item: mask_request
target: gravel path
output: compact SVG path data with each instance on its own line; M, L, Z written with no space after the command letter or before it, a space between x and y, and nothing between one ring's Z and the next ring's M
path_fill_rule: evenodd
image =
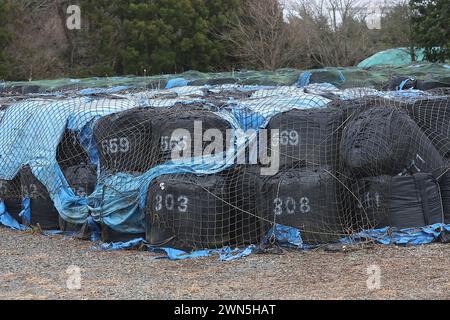
M281 255L254 255L234 262L221 262L215 257L174 262L166 259L157 259L157 255L144 252L131 251L109 252L91 251L92 243L58 237L47 237L35 234L0 229L0 299L387 299L419 298L432 299L450 299L450 245L438 244L412 248L374 246L353 251L332 253L321 250L307 253L286 252ZM66 283L68 278L67 269L71 264L81 268L81 290L68 290ZM381 273L381 289L369 290L367 286L367 268L372 265L378 266Z

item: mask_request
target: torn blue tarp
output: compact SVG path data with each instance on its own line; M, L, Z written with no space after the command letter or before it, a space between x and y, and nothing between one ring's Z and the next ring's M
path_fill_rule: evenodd
M339 84L343 83L347 80L342 72L343 71L338 70L318 69L317 70L309 71L302 72L299 76L298 80L297 81L297 86L301 88L309 85L313 83L321 83L319 82L311 82L311 79L314 73L325 73L325 72L329 73L333 73L337 74L338 80L334 83Z
M147 242L142 238L137 238L127 242L109 243L101 244L92 248L94 250L102 250L109 251L126 250L137 249L147 245L148 251L154 253L163 254L165 255L158 258L166 258L172 260L181 260L201 258L218 255L221 261L229 261L234 260L251 255L256 247L253 245L243 249L226 247L219 249L210 249L198 250L190 252L186 252L178 249L154 247L148 246Z
M182 78L175 78L177 79L173 79L169 80L166 86L166 89L171 89L177 87L183 87L188 85L188 81L186 79Z
M116 87L106 88L89 88L83 89L78 92L78 94L82 95L86 95L105 94L111 94L120 92L129 89L129 87L127 86L114 86Z
M303 248L304 244L301 235L300 230L295 228L281 225L277 223L267 234L265 238L263 239L262 244L268 244L273 241L279 245L285 247L299 249Z
M58 145L67 127L71 130L84 132L85 139L89 140L88 135L92 134L92 127L85 125L92 124L93 120L108 114L128 109L136 106L135 102L128 100L96 100L89 98L80 98L78 99L71 99L61 102L53 102L38 100L31 100L27 102L18 103L8 108L4 115L0 129L0 179L11 180L15 177L23 165L29 165L35 177L45 186L61 216L67 221L73 223L84 223L89 215L87 199L76 196L69 186L56 160L56 153ZM92 149L88 148L88 152L94 161L96 156Z
M22 225L11 216L6 210L5 204L1 199L0 201L0 224L4 226L5 227L10 228L16 230L23 231L27 229L28 228Z
M229 104L230 109L234 108L236 110L233 113L235 117L240 123L240 127L244 129L256 129L265 128L272 117L280 113L296 109L303 109L322 108L326 106L331 100L321 96L311 94L303 93L299 95L288 96L289 91L286 92L282 91L279 96L274 96L271 100L271 98L264 97L247 100L236 103L234 102Z
M27 225L29 225L31 220L31 201L29 198L25 198L22 202L23 208L19 215L20 219L23 221L25 221Z
M302 87L304 87L310 84L310 79L312 75L312 73L310 72L304 72L302 73L301 73L297 82L297 86Z
M179 260L192 259L212 256L214 255L218 255L221 261L230 261L239 259L248 256L254 252L256 246L253 245L243 249L236 248L234 249L227 247L220 249L214 249L202 250L194 251L190 253L181 250L170 248L149 248L149 251L158 253L163 252L166 254L168 259L173 260Z
M386 228L363 231L341 241L344 243L352 243L369 239L381 244L387 245L391 244L402 245L421 245L435 242L444 231L450 231L450 225L438 224L427 226L428 227L405 229L399 230L395 228Z
M154 247L149 246L148 251L155 253L161 253L165 255L162 258L167 258L171 260L181 260L208 257L211 256L218 255L220 260L225 261L230 261L242 258L250 255L256 251L258 247L255 245L251 245L245 248L236 248L226 247L219 249L212 249L196 250L189 252L174 248ZM303 249L303 243L299 230L291 227L283 226L278 224L269 231L262 243L267 244L271 242L273 237L273 242L281 246L292 249ZM141 238L139 238L126 242L104 244L94 247L95 250L99 249L108 251L133 249L141 247L143 244L147 244L145 240Z

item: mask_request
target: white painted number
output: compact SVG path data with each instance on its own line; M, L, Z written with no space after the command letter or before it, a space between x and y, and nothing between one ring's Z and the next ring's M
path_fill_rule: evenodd
M172 151L176 148L177 150L182 151L186 150L188 148L188 144L187 142L188 138L183 136L184 137L175 137L163 136L162 138L161 136L160 146L162 151L164 152L168 152Z
M279 216L285 214L292 215L297 213L306 214L311 212L310 202L309 198L305 197L300 198L298 204L295 198L288 197L284 199L280 198L276 198L273 203L274 205L274 214Z
M179 196L175 202L175 196L172 194L168 194L163 197L163 196L159 194L155 196L154 204L154 208L156 212L160 212L161 210L165 209L168 211L173 211L175 210L181 213L183 213L187 212L188 208L189 199L185 196Z
M282 131L280 135L280 144L283 146L289 146L287 145L293 146L297 146L299 143L299 135L297 131L295 130L284 130L286 131Z
M102 146L104 153L109 154L126 153L131 150L130 149L130 142L128 138L124 137L122 138L115 138L107 140L103 140L102 142Z
M358 208L361 209L364 207L364 208L371 209L377 209L381 207L381 197L379 193L377 192L376 191L374 195L370 192L366 192L364 196L362 202L358 202ZM362 205L365 204L364 206Z

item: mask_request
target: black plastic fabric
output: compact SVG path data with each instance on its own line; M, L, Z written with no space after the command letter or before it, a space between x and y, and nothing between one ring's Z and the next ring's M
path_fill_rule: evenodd
M450 96L450 87L439 87L441 88L437 88L429 90L428 89L428 93L433 95L436 96Z
M365 178L359 181L359 186L358 199L355 199L356 203L356 213L364 219L368 219L368 224L372 228L380 228L388 226L400 228L400 229L422 227L443 222L443 208L441 202L441 197L438 184L435 178L431 174L419 173L418 174L403 176L385 176Z
M81 145L77 134L69 130L66 130L62 139L57 148L57 161L61 168L65 169L69 167L79 165L85 163L89 163L89 157L88 155Z
M342 124L344 117L344 111L338 108L322 108L324 109L293 110L276 115L272 118L267 127L268 130L279 130L280 166L285 167L311 166L328 165L336 165L339 158L339 148L342 131Z
M198 133L202 135L209 129L217 129L222 132L223 138L222 144L224 151L226 147L226 130L232 128L228 122L212 112L205 110L197 110L193 111L186 108L150 108L146 109L134 109L104 117L96 122L94 133L99 149L100 160L102 168L114 172L145 172L158 164L164 163L172 158L172 151L176 148L182 151L187 142L183 138L174 136L175 130L184 129L190 133L191 139L191 156L194 156L194 140L203 141L199 135L195 137L194 125L195 121L202 122L202 131ZM213 142L204 141L202 145L202 151Z
M405 77L394 77L384 89L393 91L403 89L401 90L406 90L413 89L425 91L440 88L450 87L449 83L442 82L429 80L427 81ZM400 87L403 82L403 86L401 89Z
M441 88L450 87L450 83L447 83L435 81L426 81L418 80L417 83L416 89L424 91L432 90L434 89Z
M101 226L101 239L102 241L107 243L118 242L125 242L139 238L144 238L146 234L134 234L124 233L118 232L114 230L103 224Z
M0 180L0 199L3 200L8 213L15 219L19 222L21 222L19 215L23 208L22 203L21 187L20 182L20 178L17 178L11 181L4 180Z
M450 224L450 171L446 173L439 179L439 183L442 200L444 215L444 220L446 224Z
M229 197L233 212L231 225L232 239L234 244L239 245L247 245L260 243L261 239L266 235L272 225L273 216L263 216L260 214L268 212L258 210L258 198L261 191L262 183L265 177L261 175L261 167L255 166L239 166L232 172L228 176Z
M183 129L190 133L191 141L191 148L190 152L191 156L195 156L195 142L201 141L202 153L209 146L216 142L214 141L205 141L203 137L206 131L210 129L215 129L220 131L222 135L222 140L218 142L222 150L215 150L215 153L224 152L228 149L227 140L227 130L232 129L231 125L227 121L210 111L206 110L189 110L189 108L176 107L165 110L152 120L152 143L155 149L159 150L159 157L158 162L162 163L172 159L172 151L176 151L175 147L179 151L184 150L188 151L188 149L184 149L185 145L183 141L183 137L174 137L175 130ZM201 131L197 132L194 129L195 122L201 123ZM204 153L196 155L200 156Z
M156 157L150 157L154 153L151 142L151 112L147 109L132 109L127 111L121 112L103 117L96 122L94 130L94 136L97 143L100 161L102 169L114 172L145 172L155 165L157 160Z
M94 166L84 165L78 165L67 168L64 172L65 177L69 185L77 196L82 197L86 197L93 193L95 189L97 182L96 169Z
M357 231L361 231L363 229L382 228L389 225L389 221L387 201L387 197L389 196L392 177L390 176L380 176L376 177L368 177L360 179L352 186L352 193L351 197L353 206L352 211L354 212L353 225L357 226Z
M200 176L185 174L187 175L164 175L154 180L149 190L146 210L147 228L147 240L153 245L158 246L170 244L175 247L188 248L220 248L231 243L231 209L228 203L228 190L226 179L219 175Z
M352 173L359 177L385 175L394 175L404 172L422 172L429 173L443 167L443 159L437 150L413 120L409 117L407 113L399 108L383 107L373 107L368 110L356 115L344 130L341 146L341 157Z
M315 169L308 168L284 170L272 177L267 177L258 196L259 210L266 216L275 217L275 222L284 225L294 227L300 229L302 238L305 243L312 244L329 243L337 240L344 235L344 228L340 216L340 202L338 196L338 184L330 167L319 167Z
M33 174L30 168L28 167L22 169L20 175L23 196L30 199L30 208L31 214L30 225L35 226L39 225L44 230L55 230L59 228L59 214L54 205L45 187Z
M450 98L429 98L427 99L421 99L414 102L406 104L405 108L410 116L422 130L440 153L446 158L450 158Z

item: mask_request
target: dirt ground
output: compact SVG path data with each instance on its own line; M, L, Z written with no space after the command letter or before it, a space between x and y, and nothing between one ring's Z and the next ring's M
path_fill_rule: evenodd
M376 246L360 248L346 252L329 252L322 250L311 252L285 252L280 255L253 255L233 262L222 262L215 257L181 261L170 261L155 254L135 251L124 251L108 252L91 250L93 243L59 237L47 237L40 235L0 229L0 299L277 299L450 299L450 245L437 244L418 247ZM81 289L74 289L70 265L80 268ZM368 269L380 273L378 290L375 282L369 280Z

